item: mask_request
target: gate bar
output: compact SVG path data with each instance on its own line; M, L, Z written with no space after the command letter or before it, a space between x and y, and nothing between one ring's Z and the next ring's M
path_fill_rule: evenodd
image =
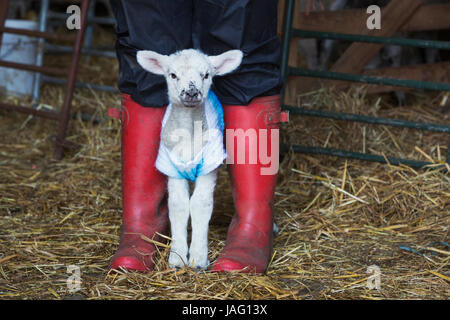
M0 66L2 67L11 68L30 71L39 72L52 75L66 76L68 73L67 69L63 69L52 67L45 67L28 64L19 63L1 60L0 61Z
M58 120L60 116L58 112L53 111L39 110L29 107L27 107L0 102L0 108L2 109L6 109L12 111L24 113L45 118L54 120Z
M292 145L282 144L281 147L282 151L288 151L291 147L293 151L297 153L303 153L324 155L340 157L373 162L377 162L381 163L386 164L386 159L390 164L394 165L398 165L403 164L415 168L421 168L432 165L446 169L445 165L436 164L429 162L391 157L387 156L385 157L378 155L355 152L330 148L312 147L296 145Z
M336 72L312 70L288 67L287 74L290 76L301 76L339 80L372 84L395 86L406 87L410 88L431 90L444 91L450 91L450 83L445 83L425 81L398 79L365 75L351 74Z
M6 33L24 35L32 37L44 38L45 39L61 41L68 41L72 42L75 41L76 37L74 35L70 34L60 34L56 33L44 32L33 30L20 29L7 27L1 27L0 25L0 33Z
M423 48L432 48L446 50L450 50L450 42L430 40L412 39L396 37L385 37L364 35L352 34L347 34L327 32L312 31L296 29L292 29L292 36L297 37L306 38L329 39L356 42L374 43L394 45L403 46L418 47Z
M430 123L413 122L409 121L389 118L382 118L348 113L332 112L328 111L304 108L305 107L296 107L285 105L281 109L289 111L290 114L304 115L318 117L329 118L337 120L342 120L346 121L359 122L371 124L392 126L396 127L416 129L430 131L445 133L450 133L450 126Z
M73 52L69 70L69 75L67 79L64 101L61 112L56 141L56 147L54 153L54 157L59 160L62 158L65 144L66 133L70 117L70 110L76 78L80 55L83 44L84 34L86 27L90 0L82 0L81 5L81 29L77 33Z
M376 84L442 91L450 91L450 84L433 82L398 79L323 71L308 70L290 67L288 63L290 45L292 36L303 37L312 37L324 39L334 39L351 41L414 46L426 48L433 48L450 49L450 44L438 41L414 40L399 38L392 38L356 35L350 35L326 32L300 30L292 28L295 0L287 0L285 6L282 51L282 57L280 67L280 71L283 81L287 80L288 76L302 76ZM402 120L372 117L353 114L332 112L295 107L284 105L284 100L286 83L283 84L281 92L281 100L282 108L296 114L314 116L381 125L386 125L449 133L450 126L436 124L412 122ZM421 168L434 163L428 162L375 155L335 149L282 144L281 151L285 151L292 147L293 152L304 153L321 154L368 161L372 161L397 165L401 163L416 168ZM450 165L450 143L449 141L446 159L446 163ZM447 168L445 165L438 165Z

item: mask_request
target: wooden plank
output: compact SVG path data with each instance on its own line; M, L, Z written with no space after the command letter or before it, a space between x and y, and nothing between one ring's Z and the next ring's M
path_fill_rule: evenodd
M393 68L381 68L363 71L363 74L368 75L393 78L423 81L441 82L448 83L450 82L450 61L445 61L445 62L404 66ZM366 87L368 93L375 93L388 92L398 90L406 91L411 89L399 87L385 86L370 85ZM352 82L351 86L356 86L358 85Z
M312 12L308 15L299 13L294 15L293 27L299 29L327 32L332 32L354 34L357 29L365 29L366 20L368 16L365 10L345 10L333 12L329 11ZM420 6L410 18L411 19L399 27L399 31L418 31L446 29L450 28L450 4L436 4L432 5ZM297 103L296 95L301 92L306 92L318 87L322 81L317 79L304 77L290 77L287 81L287 91L285 103L293 105ZM406 68L400 68L389 68L394 71L386 71L389 69L378 69L378 71L394 77L398 69L399 75L406 74L411 75L410 79L422 79L417 75L416 66L409 74ZM368 92L385 92L394 90L394 87L378 86L373 85L368 88ZM327 85L333 85L339 88L348 87L349 83L326 81ZM293 52L295 46L291 46L290 59L290 66L298 66L297 62L292 61ZM423 80L429 79L429 81L441 81L428 76L424 76ZM371 35L376 35L383 36L378 30L373 30ZM284 4L285 0L279 0L280 8L284 8ZM297 43L298 38L293 38L292 42ZM416 6L417 4L408 1L409 4ZM279 21L280 27L282 23L279 17ZM448 70L447 67L442 70Z
M13 62L2 60L0 60L0 66L2 67L18 69L44 73L46 74L58 76L67 76L68 72L66 69L59 68L53 67L48 67L38 66L30 64L26 64Z
M355 30L360 30L365 28L368 15L365 9L355 9L352 10L312 12L308 15L302 14L297 14L294 16L293 27L297 29L326 32L332 32L348 34L355 34ZM436 4L432 5L421 6L411 18L409 21L400 27L399 31L422 31L450 29L450 4ZM376 29L373 35L377 35Z
M365 70L362 74L366 75L390 78L409 80L425 81L449 83L450 81L450 61L436 63L412 65L397 67L392 67L380 68L369 70ZM354 88L365 87L366 92L371 94L376 93L382 93L400 90L405 91L411 91L417 89L393 86L371 85L345 81L336 81L335 90L346 90L351 87Z
M382 21L382 28L379 30L368 30L365 24L355 33L365 35L375 35L389 37L393 36L409 19L425 0L393 0L381 11ZM336 62L330 70L334 72L353 73L360 73L363 69L377 54L384 45L380 44L353 43Z
M58 120L60 115L58 112L52 111L39 110L29 107L16 105L0 102L0 109L5 109L10 110L15 112L19 112L29 114L36 116L44 117L45 118L54 120Z
M357 26L353 25L353 33L357 34L381 36L389 37L394 35L400 28L408 22L422 4L424 0L392 0L387 6L382 9L382 28L379 30L371 30L367 29L365 20L363 25ZM355 42L349 47L333 66L329 71L359 74L363 72L364 67L372 60L383 46L382 44L359 43ZM344 82L340 81L324 80L303 77L298 77L295 86L297 89L298 93L311 91L317 89L321 86L329 87L333 87L338 90L342 88ZM339 20L332 22L338 24ZM290 102L294 102L291 98Z
M450 29L450 4L438 4L434 5L422 6L409 22L403 25L400 31L424 31L437 30Z
M44 32L32 30L4 27L0 26L0 33L6 33L24 35L52 40L71 41L71 42L75 41L75 35L71 34L64 34L48 32Z
M302 15L300 20L298 19L299 15L294 16L294 26L309 30L337 32L355 34L355 25L365 24L367 17L366 11L356 10L346 10L338 12L328 12L312 13L308 16ZM403 31L416 31L421 30L444 29L450 27L450 19L447 18L450 14L450 4L434 5L423 6L418 9L407 23L399 28ZM333 86L337 89L343 89L348 87L349 83L338 81L335 82L303 77L298 77L290 81L290 86L295 87L298 93L310 91L322 85ZM392 87L370 85L367 92L387 92L399 89ZM441 81L432 77L422 78L416 74L416 71L411 71L411 79L424 79L429 78L429 81ZM407 70L403 68L399 70L399 75L406 74L410 74ZM288 102L296 105L295 97ZM395 70L394 74L388 73L386 74L395 77ZM377 31L373 30L373 35L376 35ZM298 22L301 21L301 26Z

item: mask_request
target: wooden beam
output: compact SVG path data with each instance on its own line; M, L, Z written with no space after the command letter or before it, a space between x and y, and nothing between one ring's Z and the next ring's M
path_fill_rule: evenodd
M436 82L450 82L450 61L430 64L423 64L404 66L392 68L380 68L371 70L367 70L362 73L366 75L401 79ZM370 85L366 87L368 93L375 93L388 92L398 90L408 91L413 89L399 87ZM358 84L352 83L347 85L358 86Z
M365 28L368 15L364 9L355 9L352 10L312 12L308 15L304 14L297 14L294 16L293 27L297 29L326 32L332 32L348 34L355 34L355 30L359 30ZM450 29L450 4L436 4L432 5L421 6L411 18L410 20L399 28L399 31L422 31ZM377 35L375 30L373 35Z
M363 25L353 25L353 33L356 34L391 37L408 22L422 4L424 0L392 0L387 6L382 9L382 26L380 30L368 30L366 24L366 19ZM359 74L363 72L365 66L373 59L383 46L382 44L359 43L355 42L346 50L336 62L330 70L334 72L349 73ZM333 87L339 90L343 85L342 81L321 80L303 77L298 77L294 85L297 89L298 93L312 91L322 86L329 87ZM339 21L332 22L337 25ZM292 98L289 102L294 102Z
M359 26L357 34L390 37L394 35L409 19L425 0L393 0L381 11L382 21L382 26L380 30L369 30L366 25L362 26ZM364 68L377 54L384 45L381 44L353 43L341 56L332 67L330 71L334 72L353 73L360 73Z
M308 15L302 14L294 14L293 28L316 31L355 34L355 30L365 28L366 21L368 16L365 10L344 10L335 12L326 11L322 12L312 12ZM442 62L442 63L407 66L403 66L398 68L382 68L371 70L366 70L362 72L363 74L394 78L424 81L443 82L450 82L450 62ZM450 28L450 4L442 4L421 6L417 9L417 3L409 2L408 0L408 5L415 5L416 11L410 16L410 20L400 26L398 31L416 31L445 29ZM299 92L304 92L309 90L320 82L316 79L303 77L289 77L287 81L286 99L285 103L292 105L296 105L297 101L296 96ZM369 85L367 88L367 93L378 93L394 91L400 89L406 91L412 89L388 86ZM293 38L290 50L289 66L298 66L298 57L295 53L298 38ZM339 89L345 89L351 86L354 87L361 86L358 84L341 81L337 81L333 84ZM284 5L285 0L280 0L280 10ZM377 30L373 30L371 35L380 35ZM281 27L282 20L282 15L279 15L279 23Z
M450 61L436 63L412 65L397 67L389 67L366 70L361 74L366 75L398 79L437 82L450 83ZM343 81L336 81L337 86L333 87L338 90L348 90L350 87L353 88L365 87L366 92L371 94L378 93L382 93L396 91L400 90L405 91L411 91L416 89L403 87L375 85Z

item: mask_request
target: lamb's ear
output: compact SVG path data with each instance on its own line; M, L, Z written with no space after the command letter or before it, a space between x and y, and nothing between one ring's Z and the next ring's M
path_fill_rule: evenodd
M143 50L137 52L137 62L146 70L152 73L160 75L164 75L167 63L168 63L168 56L162 55L157 53L153 51L147 51Z
M239 50L231 50L216 56L209 56L209 60L215 69L215 75L223 75L231 72L237 68L241 63L243 56L243 52Z

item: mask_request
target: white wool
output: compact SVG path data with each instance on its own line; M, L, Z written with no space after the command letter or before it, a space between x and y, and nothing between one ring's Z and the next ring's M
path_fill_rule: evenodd
M190 107L203 108L204 116L207 122L208 143L201 143L202 149L192 157L179 158L173 147L170 151L161 138L159 153L156 162L156 168L168 176L168 206L172 237L171 251L169 257L169 266L174 267L183 267L187 264L195 268L206 269L209 264L208 255L208 228L213 208L213 196L217 175L217 169L227 156L223 144L223 110L216 96L210 90L213 76L225 74L231 72L240 65L243 55L240 50L231 50L216 56L208 56L195 49L187 49L168 56L151 51L138 51L137 56L137 62L145 69L150 72L165 76L167 82L169 102L162 124L163 129L170 120L172 125L166 127L165 132L169 131L167 137L171 137L179 124L188 124L183 129L192 128L189 118L183 118L183 108L192 101L186 100L186 92L191 88L195 89L195 96L201 97ZM191 243L189 249L187 243L187 230L189 218L191 216L192 232ZM192 196L189 195L189 180L195 181L195 187ZM173 112L180 112L174 115L186 122L177 122L170 117ZM197 136L192 139L184 140L196 143ZM188 147L184 150L191 152L192 148ZM185 162L181 159L190 159ZM188 136L193 132L187 132Z
M179 154L173 150L171 150L165 145L162 139L160 144L158 155L156 162L156 167L159 171L172 178L185 179L195 181L198 176L202 176L207 174L219 167L227 156L223 142L223 118L222 107L211 91L208 98L205 102L205 114L208 125L207 138L207 142L194 157L190 157L192 160L186 162L181 159ZM166 124L168 118L173 110L172 104L168 104L162 123L163 129ZM194 139L203 139L203 135L199 137L194 137ZM187 150L192 151L191 146L188 146ZM193 139L187 139L189 142Z

